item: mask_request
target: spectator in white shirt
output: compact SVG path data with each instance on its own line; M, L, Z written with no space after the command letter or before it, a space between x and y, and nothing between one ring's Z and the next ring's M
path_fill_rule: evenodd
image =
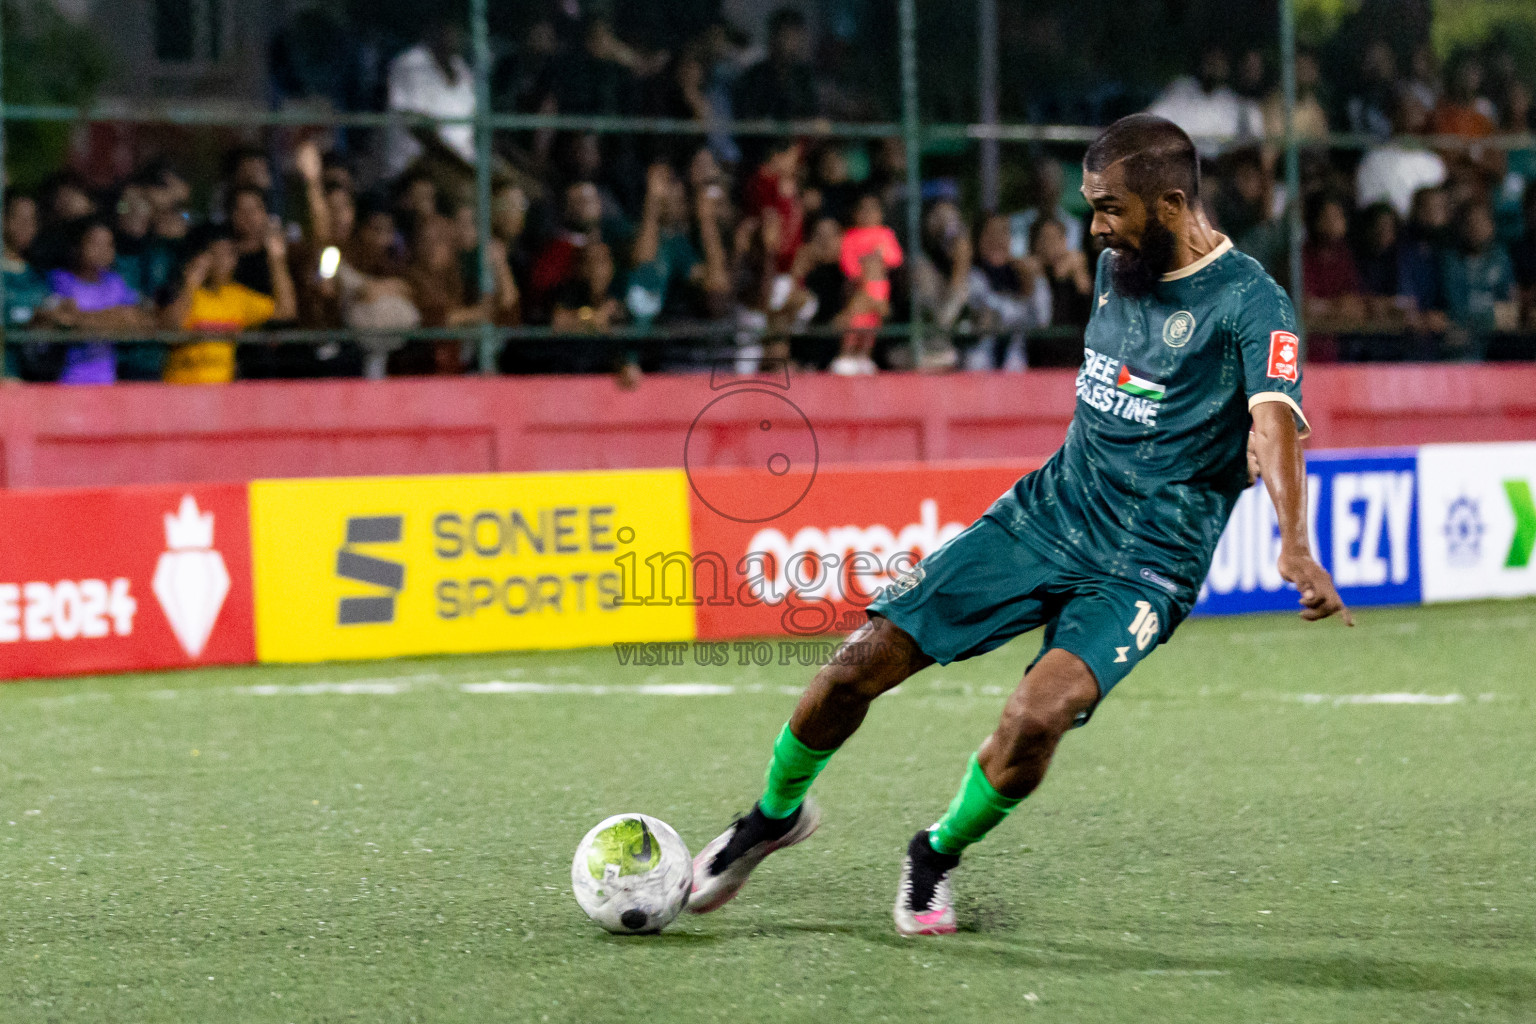
M473 75L463 57L464 37L463 27L449 16L439 14L423 41L401 53L390 64L388 72L388 109L393 112L423 114L436 117L472 118L477 110ZM386 154L386 173L394 178L422 155L438 156L472 166L475 154L473 125L466 122L432 127L392 128Z
M1010 254L1010 232L1008 219L1000 214L992 214L983 219L978 231L974 262L971 270L969 303L977 331L984 334L964 356L964 369L977 371L999 368L1011 372L1020 372L1027 368L1026 334L1030 329L1050 325L1052 317L1050 287L1038 261L1032 257L1014 259Z
M1082 218L1072 216L1061 201L1064 194L1064 177L1060 162L1050 157L1043 157L1034 165L1030 186L1030 206L1009 216L1011 257L1021 259L1029 253L1029 240L1034 224L1040 219L1054 219L1060 223L1065 231L1067 248L1075 253L1082 250L1084 227Z
M1415 193L1422 189L1441 185L1446 181L1447 169L1441 156L1427 149L1410 147L1395 141L1390 141L1367 152L1357 169L1356 182L1357 203L1363 208L1379 201L1388 201L1405 221L1409 216ZM1404 88L1399 94L1394 115L1394 131L1397 136L1421 134L1427 130L1429 113L1415 92Z
M1202 54L1198 77L1180 77L1170 84L1152 105L1148 112L1171 120L1192 137L1201 155L1208 158L1216 156L1228 141L1259 138L1263 131L1263 115L1258 103L1241 97L1229 86L1230 62L1225 50L1213 45Z

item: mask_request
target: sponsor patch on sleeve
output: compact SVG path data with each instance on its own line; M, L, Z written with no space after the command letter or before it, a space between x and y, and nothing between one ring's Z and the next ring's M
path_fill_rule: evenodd
M1277 330L1272 332L1269 354L1268 377L1296 382L1298 378L1299 341L1296 335L1290 332Z

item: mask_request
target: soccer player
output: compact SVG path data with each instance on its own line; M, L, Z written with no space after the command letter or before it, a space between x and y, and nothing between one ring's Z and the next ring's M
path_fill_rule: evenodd
M764 793L753 808L699 853L689 909L703 914L728 903L766 855L805 840L819 824L820 811L806 796L816 776L861 723L872 701L921 669L983 654L1036 627L1045 626L1042 650L1003 709L1000 723L971 759L958 791L940 820L911 839L902 867L893 917L902 935L936 935L956 931L950 877L965 850L998 825L1041 781L1062 734L1086 722L1098 702L1189 615L1234 502L1249 483L1249 445L1277 512L1280 536L1279 572L1298 589L1302 618L1312 622L1338 613L1353 625L1329 575L1309 551L1302 438L1309 429L1302 411L1295 317L1286 295L1261 267L1211 226L1200 208L1197 152L1189 137L1170 121L1141 113L1114 122L1087 149L1082 192L1093 208L1092 231L1108 248L1100 259L1073 420L1063 447L1040 469L1020 479L982 517L884 590L868 608L870 619L814 678L774 745Z

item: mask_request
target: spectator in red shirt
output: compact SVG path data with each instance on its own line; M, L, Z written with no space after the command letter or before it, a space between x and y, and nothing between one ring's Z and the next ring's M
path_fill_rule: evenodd
M1309 212L1307 238L1302 251L1304 301L1307 320L1316 330L1327 332L1355 330L1364 323L1366 306L1363 286L1354 255L1348 242L1349 224L1345 203L1336 196L1325 195L1315 199ZM1338 353L1338 340L1332 333L1313 333L1309 339L1308 357L1314 361L1336 361Z
M804 208L801 200L799 180L801 145L793 139L783 138L774 141L768 158L746 186L745 207L748 216L763 216L768 209L777 214L778 228L775 261L777 272L788 273L803 239Z
M592 181L577 181L566 188L562 229L540 252L534 261L529 281L528 298L536 319L547 320L555 293L576 277L584 247L593 242L602 241L601 225L603 214L601 194Z

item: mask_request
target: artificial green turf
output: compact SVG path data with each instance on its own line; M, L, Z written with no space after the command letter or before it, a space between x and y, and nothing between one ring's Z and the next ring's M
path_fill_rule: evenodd
M889 918L899 857L911 832L936 818L1035 645L1029 638L981 660L926 672L884 700L817 785L827 820L811 843L771 859L735 904L651 938L612 938L585 920L569 894L569 859L582 832L610 812L642 809L670 821L696 850L756 796L767 751L806 673L801 668L619 668L612 651L210 671L0 686L0 1021L838 1021L1536 1021L1536 602L1364 612L1356 630L1277 617L1192 621L1065 742L1044 788L966 859L956 878L962 934L937 940L899 940ZM464 693L463 684L493 680L624 688L681 681L733 685L727 696ZM1401 691L1464 698L1447 705L1340 704L1335 697ZM296 685L357 680L396 693L313 693Z

